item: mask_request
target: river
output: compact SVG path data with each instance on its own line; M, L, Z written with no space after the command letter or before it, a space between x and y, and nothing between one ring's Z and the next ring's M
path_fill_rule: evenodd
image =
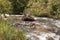
M11 24L15 25L13 26L20 30L24 30L26 34L27 38L27 40L60 40L60 20L58 19L59 20L50 18L42 17L35 17L36 21L30 22L32 21L17 21L14 19L11 20Z

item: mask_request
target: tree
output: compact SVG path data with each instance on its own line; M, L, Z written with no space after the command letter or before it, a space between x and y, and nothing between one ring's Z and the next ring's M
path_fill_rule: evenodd
M13 8L13 14L19 14L23 13L23 12L25 8L28 3L29 0L10 0L8 1L12 2Z

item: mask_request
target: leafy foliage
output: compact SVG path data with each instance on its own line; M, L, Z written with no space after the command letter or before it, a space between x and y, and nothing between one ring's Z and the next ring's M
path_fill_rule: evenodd
M11 4L12 3L7 0L0 0L0 11L1 15L3 12L3 14L8 13L12 13L12 9L13 9Z
M37 16L42 16L55 17L60 17L58 16L60 13L60 6L59 8L60 4L60 2L59 4L60 0L29 0L29 2L27 6L27 7L24 12L27 13Z
M60 0L0 0L0 13L11 13L15 14L28 13L35 16L41 16L52 17L59 18L60 16Z

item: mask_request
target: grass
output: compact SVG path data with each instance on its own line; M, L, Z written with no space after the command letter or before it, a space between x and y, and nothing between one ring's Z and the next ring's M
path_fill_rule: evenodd
M26 40L26 36L25 36L24 32L20 31L14 27L10 25L9 26L9 21L4 21L0 20L0 40Z

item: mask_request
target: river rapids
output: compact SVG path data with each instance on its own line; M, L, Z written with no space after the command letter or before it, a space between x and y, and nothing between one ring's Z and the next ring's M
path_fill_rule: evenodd
M19 30L24 30L26 34L25 35L27 36L27 40L60 40L60 20L59 19L55 19L43 17L35 17L36 21L31 22L29 21L17 21L14 19L11 20L11 24L15 25L13 26L15 27Z

